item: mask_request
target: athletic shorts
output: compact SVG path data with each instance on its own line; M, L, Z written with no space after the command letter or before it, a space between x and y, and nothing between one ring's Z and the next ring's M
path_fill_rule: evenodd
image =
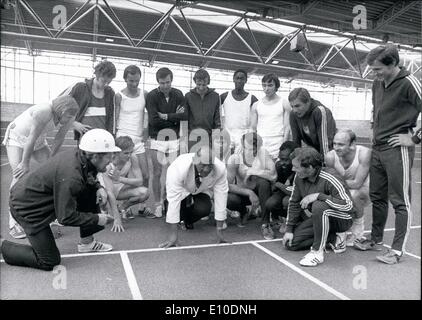
M273 159L277 159L278 158L279 150L280 147L283 142L283 136L273 136L269 137L262 137L263 142L263 146L268 152Z
M11 122L8 126L6 130L4 139L2 143L4 145L7 147L10 146L15 146L23 149L27 142L29 137L23 135L15 130L14 131L15 126L14 122ZM46 135L41 135L36 141L34 145L34 151L40 150L41 149L45 147L49 147L48 143L46 139Z
M163 153L174 153L179 151L179 140L171 140L165 141L153 139L151 137L150 142L150 149L159 151Z
M145 153L145 148L143 138L141 137L125 133L119 130L116 134L116 138L122 136L128 136L131 138L135 145L133 153L136 155L139 154Z

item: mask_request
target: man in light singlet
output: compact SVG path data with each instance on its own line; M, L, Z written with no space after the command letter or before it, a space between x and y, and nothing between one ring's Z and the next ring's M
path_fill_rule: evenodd
M255 96L245 91L244 87L247 81L247 72L241 69L234 71L233 80L236 88L231 91L223 93L220 97L222 105L222 111L224 115L224 123L223 127L229 132L232 145L234 148L234 152L238 153L241 148L241 138L243 135L251 130L250 121L250 116L251 106L258 101Z
M263 146L270 154L274 161L277 158L280 146L285 141L289 140L290 130L289 118L291 109L289 103L278 95L277 91L280 86L280 82L277 76L271 73L265 75L262 79L262 85L265 97L253 104L251 112L251 127L263 138Z
M346 246L353 246L355 241L359 242L363 238L364 226L364 208L370 204L369 193L369 173L371 154L371 149L360 145L356 145L356 134L351 130L340 130L334 137L333 145L334 149L326 154L325 158L326 166L333 168L342 176L350 190L351 195L357 212L356 216L353 220L353 224L351 228L351 233L347 235L346 242Z
M67 132L72 125L79 107L75 100L71 97L67 96L63 96L55 99L50 103L34 105L23 112L8 125L2 144L6 146L7 157L12 170L12 181L10 186L10 190L19 178L25 175L30 169L30 159L33 158L40 162L44 162L51 156L56 154L63 142ZM9 212L9 221L10 235L15 238L20 239L26 237L25 233ZM57 125L61 125L54 139L53 149L51 151L46 139L47 133L53 130Z
M115 232L120 232L124 231L122 224L121 218L132 217L134 215L128 215L131 206L144 202L148 199L149 195L148 189L142 185L143 180L137 157L133 153L135 148L135 144L129 136L121 136L116 139L116 146L123 151L114 154L111 162L107 165L106 172L100 174L98 178L101 184L105 187L108 196L107 201L107 210L114 215L114 223L111 230ZM116 202L121 200L123 201L120 205Z
M145 134L144 130L147 126L147 117L145 117L146 107L146 99L148 92L139 88L138 88L141 77L141 71L136 65L130 65L124 69L123 77L127 85L126 87L115 95L116 120L117 128L116 137L125 136L129 136L132 140L134 144L134 153L141 169L144 187L148 188L149 184L149 170L145 147L144 146L144 134ZM150 215L149 210L141 206L140 211Z

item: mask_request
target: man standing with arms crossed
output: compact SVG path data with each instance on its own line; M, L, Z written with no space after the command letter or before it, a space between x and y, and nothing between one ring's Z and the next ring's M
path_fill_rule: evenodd
M176 159L179 149L180 121L186 121L188 117L183 94L179 89L172 88L173 74L171 70L167 68L161 68L156 72L156 77L159 87L151 91L147 96L146 106L148 113L148 129L150 140L150 151L154 174L152 181L153 192L155 201L155 213L149 217L162 217L165 196L161 194L161 181L162 171L165 176L170 159Z
M370 172L370 196L373 207L373 218L371 238L363 242L354 244L356 248L362 250L381 250L384 230L388 215L388 198L391 202L395 212L395 234L391 248L376 258L387 264L397 264L404 253L407 238L409 233L412 216L410 198L411 172L415 151L415 144L420 143L420 129L412 136L413 130L421 110L421 84L416 78L403 68L399 66L399 56L397 48L392 45L384 45L371 50L367 57L367 63L376 76L372 89L373 113L374 117L373 128L373 142Z

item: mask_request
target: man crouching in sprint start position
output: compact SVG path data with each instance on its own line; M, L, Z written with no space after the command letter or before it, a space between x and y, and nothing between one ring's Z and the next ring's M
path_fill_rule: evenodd
M11 213L14 218L24 229L29 241L30 245L17 244L6 240L1 244L1 249L5 262L11 265L23 266L50 271L56 266L60 264L61 258L49 224L56 219L62 225L80 227L80 235L81 239L78 245L78 253L112 251L112 246L95 240L93 235L104 229L105 225L113 220L111 216L100 212L100 206L104 206L107 201L107 195L96 179L97 173L105 171L113 152L120 152L121 148L116 148L113 136L104 129L92 129L83 135L78 148L58 153L39 168L21 178L12 188L10 194L10 203Z
M328 236L336 236L335 245L332 250L336 253L343 253L346 249L346 232L352 225L352 215L355 215L355 209L349 191L340 177L336 177L334 170L322 168L322 156L313 148L307 147L305 148L297 148L290 157L294 157L292 161L293 169L296 173L291 197L289 202L286 231L283 240L286 247L290 250L311 249L309 253L299 262L301 266L316 266L324 262L324 252Z
M226 209L228 189L227 172L224 163L213 156L210 148L206 145L202 145L195 153L182 154L169 166L166 179L166 185L168 205L168 209L166 217L166 222L170 224L168 240L159 246L166 248L177 245L178 222L182 220L188 230L193 228L193 223L210 214L212 205L211 200L212 195L214 200L215 215L218 243L222 243L226 242L222 235L223 225L226 219Z

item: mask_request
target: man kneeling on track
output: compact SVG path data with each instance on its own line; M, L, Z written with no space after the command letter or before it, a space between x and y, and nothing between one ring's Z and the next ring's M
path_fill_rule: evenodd
M10 194L10 206L12 215L23 228L31 245L17 244L6 240L2 242L1 249L5 262L11 265L24 266L50 271L61 262L60 252L57 247L49 224L57 218L58 222L65 226L79 226L81 239L78 248L79 253L92 252L103 252L112 250L112 246L95 240L93 234L103 230L105 225L114 219L110 216L100 212L100 206L105 206L107 199L107 194L96 179L97 172L104 172L111 159L112 153L121 151L115 144L113 136L104 129L92 129L83 135L78 148L59 153L37 169L21 178L12 188Z
M337 233L334 249L334 253L343 253L346 249L346 231L352 226L352 215L355 215L355 210L350 193L343 181L335 176L335 170L332 174L330 169L322 168L323 156L311 147L296 148L292 156L293 171L297 172L294 180L293 191L289 202L286 231L283 240L286 247L290 250L298 250L311 248L310 252L299 262L303 266L316 266L324 262L324 252L328 236Z
M134 216L131 210L131 206L145 202L149 196L148 189L143 186L143 178L137 156L132 154L135 147L133 140L128 136L119 136L116 140L116 146L123 151L114 154L111 163L108 165L105 173L100 173L98 178L100 182L106 189L108 198L107 205L107 211L114 214L114 222L111 230L115 232L123 232L124 230L121 219L133 219ZM119 205L116 201L122 201Z
M167 172L166 183L168 206L166 221L170 226L168 239L159 246L167 248L177 245L178 222L182 220L185 225L186 229L193 229L193 223L205 217L210 215L212 204L211 199L213 195L214 202L214 211L216 224L218 243L226 242L223 238L222 233L224 223L226 219L226 208L228 191L227 170L223 162L216 158L208 145L201 145L195 153L191 153L183 154L176 158L170 166Z

